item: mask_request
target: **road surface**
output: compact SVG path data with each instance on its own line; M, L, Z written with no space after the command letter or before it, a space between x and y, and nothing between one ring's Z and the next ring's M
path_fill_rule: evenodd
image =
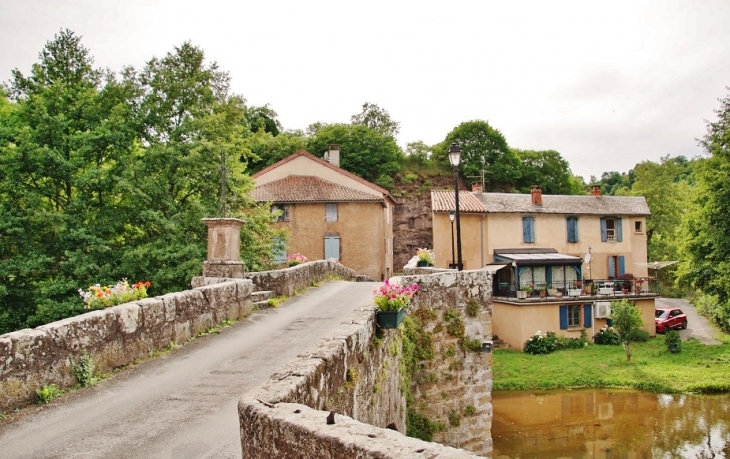
M0 458L241 458L237 402L241 394L264 382L280 367L338 326L350 312L372 304L372 291L379 284L333 281L311 289L280 304L278 308L254 312L251 316L216 335L201 337L170 353L126 369L94 387L71 392L45 406L29 408L0 425Z
M679 331L681 339L685 341L690 338L695 338L704 344L709 345L720 345L721 342L713 338L713 330L705 317L699 315L691 304L686 299L668 298L661 297L656 299L655 303L656 307L677 307L681 309L687 317L687 329Z

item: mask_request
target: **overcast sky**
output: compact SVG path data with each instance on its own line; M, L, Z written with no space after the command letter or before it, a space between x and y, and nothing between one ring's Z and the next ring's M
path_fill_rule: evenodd
M13 67L28 75L42 48L63 27L76 32L99 66L118 72L125 64L140 68L153 56L161 57L186 41L204 49L207 58L229 73L233 90L254 105L271 104L285 129L304 129L313 122L348 122L365 101L376 103L401 123L400 146L416 140L437 144L460 122L483 119L503 133L512 148L560 151L575 173L585 178L615 169L624 173L643 160L658 161L663 155L695 157L703 152L696 144L730 85L730 0L644 1L458 1L325 1L39 0L0 0L0 81L9 81Z

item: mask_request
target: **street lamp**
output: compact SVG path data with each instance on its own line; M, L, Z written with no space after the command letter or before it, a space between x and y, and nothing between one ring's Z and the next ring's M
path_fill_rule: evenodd
M449 266L450 270L456 268L455 260L454 237L454 225L455 215L454 211L450 211L449 213L449 217L451 224L451 238L452 258L452 262Z
M459 197L458 178L458 168L461 157L461 152L460 148L456 142L453 142L449 150L449 160L454 170L455 186L455 210L456 228L457 250L458 261L457 262L457 268L459 271L463 270L461 241L460 224Z

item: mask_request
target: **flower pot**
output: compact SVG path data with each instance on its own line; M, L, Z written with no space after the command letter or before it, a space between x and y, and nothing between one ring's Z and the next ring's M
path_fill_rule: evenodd
M417 263L417 267L432 267L433 265L433 264L426 261L419 260Z
M397 311L376 311L376 320L377 324L380 328L389 329L393 329L397 328L400 323L404 320L406 312L404 307Z
M517 298L520 299L526 299L529 292L520 290L521 291L517 291Z
M668 347L669 351L672 353L677 353L681 351L680 345L677 343L670 343Z

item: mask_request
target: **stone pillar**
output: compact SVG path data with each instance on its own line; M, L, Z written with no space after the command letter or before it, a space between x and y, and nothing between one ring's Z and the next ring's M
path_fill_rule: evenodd
M203 277L242 278L244 273L243 267L243 263L240 259L240 229L246 222L235 218L205 218L201 220L208 226L207 255L207 259L203 264Z

